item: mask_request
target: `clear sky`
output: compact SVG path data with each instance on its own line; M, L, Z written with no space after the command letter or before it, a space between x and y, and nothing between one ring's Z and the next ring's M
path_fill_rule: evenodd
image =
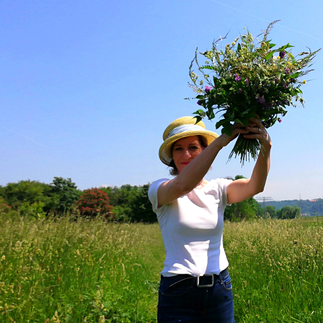
M196 95L188 86L188 69L196 47L203 51L210 48L212 41L229 32L228 41L233 40L248 28L254 36L265 30L270 22L280 19L270 34L276 45L293 44L293 54L305 51L307 46L314 50L323 47L323 2L316 0L271 1L211 0L69 0L30 0L0 0L0 7L0 174L0 185L27 179L50 183L54 176L69 178L82 190L103 185L120 186L124 184L142 185L163 177L169 177L167 167L158 160L158 151L165 127L176 118L191 114L197 109L196 100L186 101L182 98ZM314 61L314 71L307 76L308 83L303 87L305 107L290 108L282 122L269 129L273 141L272 165L265 191L258 197L269 197L275 200L323 198L323 111L322 96L323 50ZM254 162L241 167L238 159L226 160L233 146L228 146L220 153L206 179L239 175L250 177ZM209 130L215 130L216 120L204 122Z

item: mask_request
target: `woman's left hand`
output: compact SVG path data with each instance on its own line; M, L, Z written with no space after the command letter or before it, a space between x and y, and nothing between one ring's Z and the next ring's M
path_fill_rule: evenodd
M271 146L271 139L266 129L263 125L259 117L257 118L253 118L249 119L249 122L248 127L245 128L250 132L247 134L243 134L244 138L249 139L258 139L261 145L266 148L267 147Z

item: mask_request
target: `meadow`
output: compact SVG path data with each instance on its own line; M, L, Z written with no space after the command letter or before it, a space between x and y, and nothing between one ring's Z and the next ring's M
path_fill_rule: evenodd
M130 224L106 223L100 220L84 220L72 221L67 218L38 220L26 218L18 218L1 215L0 223L0 322L6 323L95 322L141 323L156 322L156 310L159 276L164 260L164 251L158 224ZM288 220L259 219L251 222L225 223L224 242L226 251L230 262L230 272L233 284L236 322L323 322L323 217Z

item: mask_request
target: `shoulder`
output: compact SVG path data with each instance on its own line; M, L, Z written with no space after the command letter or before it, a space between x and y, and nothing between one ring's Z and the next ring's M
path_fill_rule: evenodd
M226 189L228 185L232 183L233 181L232 179L222 178L216 178L218 179L214 179L210 181L209 181L208 185L213 188L216 189Z
M233 182L233 180L224 178L217 178L219 179L214 179L208 182L208 183L205 188L205 193L207 194L211 194L215 196L221 200L226 206L227 202L227 189L229 185Z
M156 214L158 210L158 189L160 186L162 184L167 181L169 181L169 179L165 178L154 181L150 186L148 192L148 197L152 205L153 210Z
M163 179L159 179L155 181L151 184L149 188L148 193L149 198L153 197L152 196L152 195L156 195L159 187L160 185L167 181L169 181L169 179L167 178L161 178Z

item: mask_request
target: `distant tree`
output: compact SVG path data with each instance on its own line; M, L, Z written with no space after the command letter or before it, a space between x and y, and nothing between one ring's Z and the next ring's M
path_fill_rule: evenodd
M72 182L71 178L65 179L61 177L54 177L53 181L50 185L51 187L51 199L49 203L44 207L47 213L51 212L57 215L63 215L72 210L74 203L78 200L81 193L77 188L76 184Z
M1 191L1 195L4 199L12 208L16 210L20 208L23 204L26 205L30 205L34 203L41 203L44 205L50 201L50 193L51 187L47 184L41 183L37 181L24 180L17 183L8 183L6 187L2 187L0 191Z
M0 185L0 197L4 198L5 196L5 187L4 187Z
M31 204L27 203L24 203L20 206L19 213L22 217L23 216L33 217L37 219L42 218L44 218L46 215L44 211L44 204L41 202L36 202Z
M251 220L255 218L256 217L262 216L263 212L263 211L260 204L252 197L242 202L234 203L231 205L226 207L224 215L224 219L227 220L232 221ZM241 175L237 175L234 179L235 180L239 180L237 179L245 178Z
M264 209L264 218L274 218L276 216L276 212L275 207L267 205Z
M252 206L252 198L251 198L244 201L232 204L232 205L226 207L224 215L224 219L227 220L232 221L251 220L255 218L256 214L255 210Z
M141 186L132 186L128 184L119 187L113 187L101 188L106 192L110 198L110 203L113 207L113 215L116 221L135 222L145 222L152 223L157 221L156 216L152 210L151 204L148 198L148 190L150 185L148 184Z
M11 211L11 206L7 204L5 200L4 199L0 197L0 214L5 213L7 213Z
M153 223L157 221L156 214L153 212L151 203L149 200L148 196L149 184L145 184L145 185L139 187L137 192L136 199L134 200L132 208L133 208L133 218L132 216L133 221L138 222Z
M109 203L109 198L106 192L100 189L95 188L89 189L84 191L80 197L77 203L77 208L82 216L89 217L95 217L99 215L104 217L108 219L113 219L112 211L112 207Z
M276 212L278 219L290 219L297 218L301 216L301 211L300 207L296 206L284 206L284 207Z

